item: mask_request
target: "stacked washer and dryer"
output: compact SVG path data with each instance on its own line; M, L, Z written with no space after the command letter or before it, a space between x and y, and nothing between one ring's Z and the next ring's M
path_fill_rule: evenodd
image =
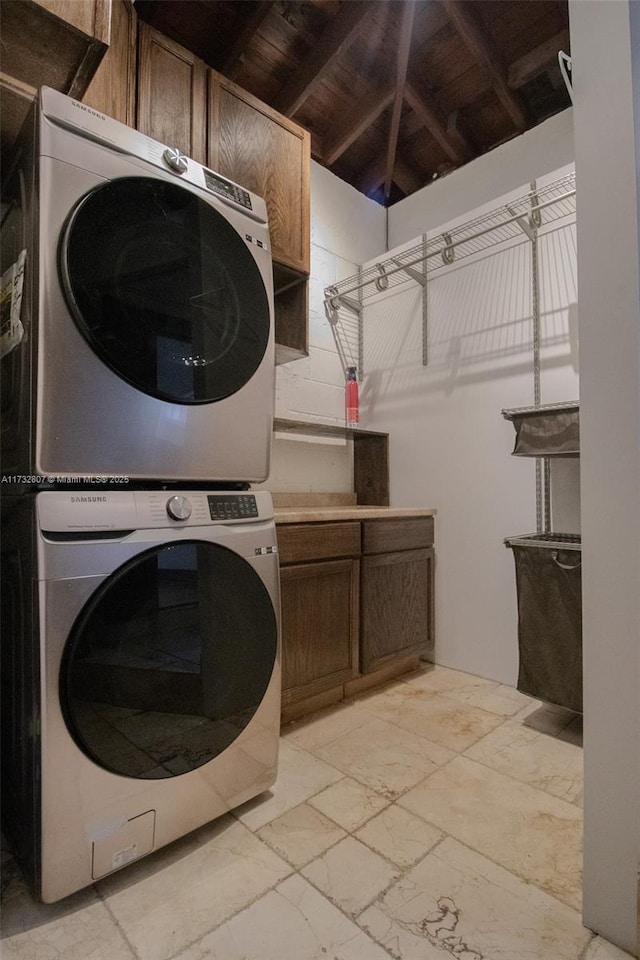
M52 903L221 815L268 788L276 776L280 704L279 589L275 527L270 494L248 487L268 475L274 396L273 293L267 217L263 200L172 149L45 87L26 129L3 196L2 271L27 249L19 342L2 358L2 602L3 821L39 898Z

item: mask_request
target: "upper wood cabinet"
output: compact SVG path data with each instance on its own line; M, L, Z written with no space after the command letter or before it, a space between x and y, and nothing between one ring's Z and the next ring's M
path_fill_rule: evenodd
M268 210L273 259L278 263L307 274L310 266L310 217L309 210L310 134L215 71L211 71L209 97L209 165L220 173L265 198Z
M207 164L207 68L204 62L179 45L140 21L138 51L138 93L137 126L143 133L161 142L178 149L199 163Z
M129 126L135 126L136 100L136 61L137 19L131 0L113 0L112 15L111 43L83 98L84 103Z
M7 167L16 138L40 87L45 85L76 98L82 97L104 55L110 40L111 0L28 0L12 0L2 4L2 71L0 75L0 108L2 147L1 153L2 167Z

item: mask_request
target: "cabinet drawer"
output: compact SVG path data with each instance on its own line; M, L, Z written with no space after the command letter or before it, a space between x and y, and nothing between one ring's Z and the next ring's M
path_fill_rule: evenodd
M320 523L316 524L306 523L281 525L277 527L278 548L281 564L332 558L354 556L360 554L360 522L341 522L339 523Z
M372 520L363 522L362 550L364 554L370 554L391 552L429 547L433 544L434 536L434 522L433 517L415 517L417 518Z

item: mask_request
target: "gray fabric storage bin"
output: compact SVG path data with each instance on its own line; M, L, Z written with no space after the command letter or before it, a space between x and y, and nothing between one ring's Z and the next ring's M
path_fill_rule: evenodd
M520 691L543 701L561 706L578 713L582 713L582 629L580 536L549 533L510 538L504 541L513 551L515 561L518 613L519 670L517 687Z
M527 457L567 457L578 456L580 451L579 422L579 406L577 402L562 404L551 404L543 406L508 409L502 411L503 417L513 422L516 435L513 455Z

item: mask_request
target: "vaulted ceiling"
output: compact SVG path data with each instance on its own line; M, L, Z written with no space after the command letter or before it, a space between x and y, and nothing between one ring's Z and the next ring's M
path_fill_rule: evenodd
M571 105L557 63L558 50L569 53L568 0L276 0L136 0L135 8L143 20L192 51L209 65L312 132L312 157L359 190L389 205Z

